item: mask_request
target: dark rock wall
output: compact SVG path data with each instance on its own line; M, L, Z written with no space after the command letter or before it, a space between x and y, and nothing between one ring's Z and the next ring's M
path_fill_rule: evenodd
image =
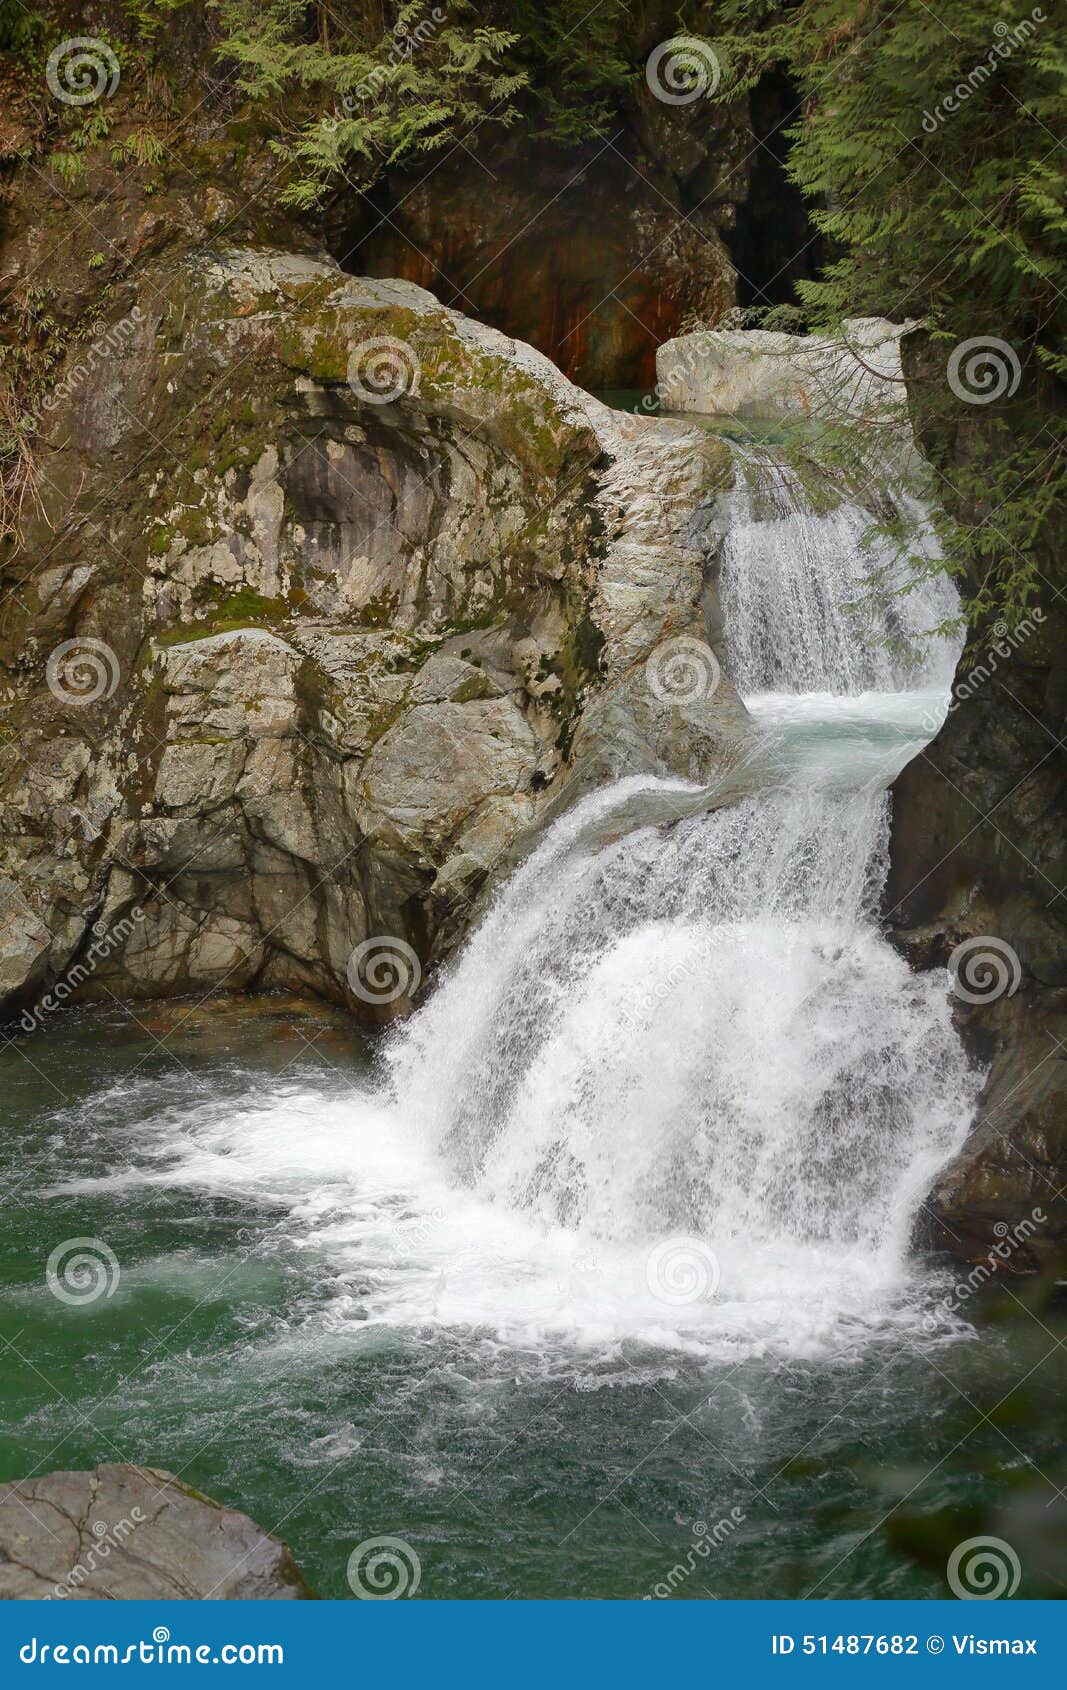
M431 172L397 178L372 211L360 195L349 226L331 243L338 261L351 273L403 277L429 289L445 302L543 350L573 380L591 390L650 387L655 383L655 350L691 317L716 322L736 303L735 271L721 232L734 224L748 189L748 160L753 148L745 101L732 106L664 107L648 96L614 136L565 150L518 133L480 144L478 152L460 148Z
M747 127L747 194L732 223L726 240L737 271L738 304L761 307L795 303L795 282L815 277L825 257L825 242L812 226L803 195L787 176L788 130L799 116L800 98L792 81L783 74L768 73L750 94Z
M894 788L891 863L885 911L890 930L917 966L946 966L959 945L969 942L970 979L962 974L958 1021L967 1046L989 1072L973 1132L961 1155L943 1172L919 1220L919 1241L964 1257L983 1255L1037 1209L1042 1216L1008 1268L1050 1263L1067 1242L1067 788L1067 567L1061 522L1041 545L1041 588L1033 615L1010 628L1000 623L980 630L959 665L949 717L931 747L903 771ZM958 425L948 438L924 442L935 465L947 455L972 461L988 448L985 414L962 406ZM936 375L936 354L916 339L908 355L911 377L920 381ZM973 595L977 583L964 580L962 590Z

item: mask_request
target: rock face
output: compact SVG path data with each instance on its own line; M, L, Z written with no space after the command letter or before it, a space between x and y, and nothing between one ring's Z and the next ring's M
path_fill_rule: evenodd
M450 311L413 284L347 278L330 262L243 248L153 268L90 380L69 379L49 440L47 507L4 613L9 695L0 761L4 823L0 979L9 1007L32 1020L40 999L286 986L344 1000L372 1017L405 1009L426 970L462 933L473 898L516 837L568 792L615 774L651 771L707 780L737 753L748 719L710 648L718 633L708 509L731 473L722 446L686 424L615 414L573 386L539 353ZM706 685L676 698L662 677L680 639L706 671ZM374 971L379 946L392 958L389 980Z
M125 1464L102 1466L87 1472L58 1472L0 1487L0 1600L294 1600L314 1598L286 1545L254 1524L247 1516L211 1501L165 1471Z
M647 91L626 134L564 150L522 135L486 144L477 160L461 147L431 174L395 182L388 211L363 238L346 243L346 264L377 276L402 276L430 289L444 301L545 350L572 379L593 390L652 386L657 345L677 332L688 314L716 322L736 301L735 271L720 234L748 189L745 162L752 149L742 109L702 101L699 111L660 104Z
M916 966L944 966L957 956L958 1025L974 1059L988 1072L972 1133L961 1153L941 1175L920 1216L919 1242L967 1258L984 1254L1023 1224L1025 1241L1011 1252L1009 1271L1051 1264L1067 1245L1067 878L1063 819L1067 811L1067 773L1062 745L1065 729L1064 662L1067 622L1050 596L1049 611L963 658L955 683L955 707L929 750L905 769L893 788L893 819L886 915L892 933Z
M756 330L740 331L706 330L680 337L661 347L656 362L662 405L670 411L770 420L811 417L823 421L906 420L906 399L900 353L901 338L912 325L897 326L882 319L848 319L839 339Z
M959 1028L975 1059L988 1073L972 1133L961 1153L940 1177L919 1218L918 1242L966 1259L1009 1246L1005 1272L1052 1266L1067 1249L1067 776L1064 740L1067 729L1067 564L1058 527L1040 547L1040 598L1018 625L983 627L957 669L949 718L925 754L906 767L894 786L890 872L884 909L891 933L916 966L944 966L956 955ZM973 462L997 445L972 407L963 407L953 439L923 442L935 462L942 452ZM913 336L905 344L905 368L927 382L943 372L935 351Z

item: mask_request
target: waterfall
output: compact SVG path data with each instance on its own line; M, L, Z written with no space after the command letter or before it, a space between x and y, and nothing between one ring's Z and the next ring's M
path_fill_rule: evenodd
M557 821L497 894L424 1006L385 1041L382 1075L319 1089L295 1075L239 1101L207 1084L190 1099L183 1070L172 1107L146 1112L136 1085L130 1092L130 1150L106 1176L67 1179L68 1196L174 1183L271 1206L271 1233L318 1273L322 1286L291 1338L332 1347L400 1340L463 1374L475 1353L516 1374L613 1377L674 1368L685 1354L703 1361L854 1355L871 1342L932 1341L951 1327L936 1279L907 1256L912 1219L938 1168L966 1136L978 1086L952 1025L947 972L914 973L881 936L876 917L886 866L889 784L947 706L946 649L935 643L923 667L897 670L835 603L842 582L878 565L861 543L848 550L840 522L812 510L786 477L776 502L735 506L723 556L728 655L743 675L754 727L751 758L718 790L636 776L594 793ZM941 618L947 588L931 576L908 599L917 627Z
M551 837L500 898L455 971L391 1052L396 1094L423 1124L460 1179L496 1201L618 1243L682 1232L725 1246L820 1239L900 1256L912 1207L966 1125L967 1075L942 978L915 975L877 933L870 909L884 870L885 796L869 790L851 801L827 791L786 789L708 815L641 829L593 852Z
M917 583L900 554L903 548L878 529L875 512L852 496L841 496L827 479L811 488L829 508L814 508L797 469L776 460L769 450L742 453L735 485L729 497L721 574L721 591L734 679L743 696L766 691L847 694L895 691L932 677L950 684L957 653L955 642L942 636L923 638L956 615L959 601L948 575L935 573ZM915 496L889 484L878 489L883 513L902 521L910 552L929 561L939 558L937 540ZM923 660L916 670L908 666L907 653L920 647ZM911 579L911 591L896 591Z
M589 1260L606 1251L616 1277L672 1248L684 1279L714 1262L717 1293L684 1309L684 1328L718 1322L763 1344L799 1326L822 1333L901 1287L912 1217L934 1174L965 1136L978 1087L953 1028L945 974L914 974L880 934L875 915L886 868L889 781L929 735L922 725L932 707L943 709L953 652L935 641L922 668L907 675L847 617L840 600L877 561L859 541L871 518L854 506L816 515L785 472L769 512L744 507L727 535L723 569L727 648L763 736L746 798L720 807L681 784L634 779L593 795L555 826L504 888L427 1005L392 1039L387 1058L395 1104L459 1185L490 1210L581 1239ZM941 622L953 605L948 581L931 579L905 601L913 632Z

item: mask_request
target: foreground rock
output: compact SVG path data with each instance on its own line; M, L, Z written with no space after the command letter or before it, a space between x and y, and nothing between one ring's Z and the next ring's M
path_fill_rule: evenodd
M824 422L906 421L906 399L900 355L901 337L913 326L872 319L846 319L837 338L759 330L741 331L705 330L679 337L661 347L657 356L657 375L663 406L669 410L756 420L811 419Z
M314 1598L287 1547L242 1514L210 1501L169 1473L123 1463L103 1466L88 1472L58 1472L0 1487L0 1600L221 1600L292 1600Z
M477 892L513 843L568 792L625 773L713 778L737 755L748 716L718 664L712 505L731 474L723 446L685 423L620 416L574 387L540 353L452 312L413 284L347 278L332 263L244 248L153 269L90 381L72 380L52 427L47 508L4 609L9 690L0 761L5 846L0 869L0 988L29 1031L41 1012L73 998L275 988L317 992L374 1017L405 1010L431 965L460 938Z

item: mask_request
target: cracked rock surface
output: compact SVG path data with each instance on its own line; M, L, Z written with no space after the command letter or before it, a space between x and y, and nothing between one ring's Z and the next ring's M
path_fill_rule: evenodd
M132 1600L309 1599L313 1597L287 1546L240 1513L215 1503L163 1470L117 1463L87 1471L57 1472L0 1487L0 1600Z

